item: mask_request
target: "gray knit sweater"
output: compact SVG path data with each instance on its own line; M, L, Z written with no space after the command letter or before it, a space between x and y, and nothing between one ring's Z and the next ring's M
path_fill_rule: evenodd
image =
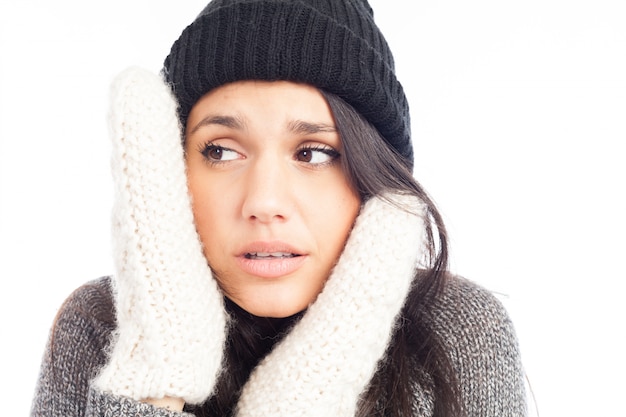
M433 329L445 344L452 362L459 375L463 406L468 417L483 416L501 417L526 415L524 380L517 341L511 321L501 303L484 289L464 279L456 278L451 281L444 294L431 311L429 317ZM45 352L31 413L31 417L110 416L163 416L180 417L189 414L171 412L129 399L101 393L89 384L106 361L106 348L115 325L111 320L113 305L109 278L102 278L86 284L73 293L62 306L55 320ZM427 387L415 387L415 408L419 416L432 416L432 398Z

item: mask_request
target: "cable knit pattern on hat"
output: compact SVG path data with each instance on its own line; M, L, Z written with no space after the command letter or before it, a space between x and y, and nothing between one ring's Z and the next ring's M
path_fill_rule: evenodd
M141 69L129 69L118 77L113 87L111 117L113 146L112 167L116 196L113 214L113 252L117 274L114 282L117 316L117 330L108 362L95 382L101 390L137 400L167 396L179 397L190 403L201 403L212 391L221 364L226 322L222 296L203 255L200 241L195 228L186 182L185 165L175 101L165 83L157 76Z
M238 405L238 417L303 416L326 416L343 417L354 416L359 395L371 378L389 342L394 323L407 295L423 245L424 233L423 209L415 197L391 196L398 206L380 198L374 198L366 203L359 216L341 257L324 289L302 319L286 337L257 367L246 384Z

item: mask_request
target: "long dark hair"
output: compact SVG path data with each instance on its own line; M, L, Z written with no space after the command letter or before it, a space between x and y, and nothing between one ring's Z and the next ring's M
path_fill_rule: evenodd
M406 417L414 415L415 406L433 410L434 416L443 417L460 416L461 410L457 378L446 352L434 332L430 330L424 316L445 286L448 260L447 237L442 218L431 199L411 174L411 164L391 148L369 122L348 104L335 95L322 91L332 111L344 147L342 155L344 171L364 201L387 191L394 191L415 195L426 204L428 217L427 234L429 243L428 266L415 272L414 283L399 317L391 342L372 379L360 398L357 410L357 417L376 416L389 416ZM302 313L283 319L264 318L253 316L227 300L226 307L232 318L225 354L224 366L213 396L200 406L186 408L198 416L230 416L234 414L241 390L252 370L258 363L301 317ZM414 386L423 386L433 394L433 404L414 405Z
M414 414L414 388L417 384L433 389L433 405L421 405L427 408L433 406L433 416L461 416L461 401L458 386L458 379L442 344L424 319L424 314L445 288L448 263L448 250L447 235L443 220L433 201L411 173L412 162L406 160L388 145L376 129L359 113L338 97L326 92L322 92L331 107L344 149L346 173L364 200L391 191L415 195L425 204L428 218L427 226L428 250L427 268L416 271L412 288L401 312L393 337L385 355L367 390L361 397L357 417L374 416L410 416Z

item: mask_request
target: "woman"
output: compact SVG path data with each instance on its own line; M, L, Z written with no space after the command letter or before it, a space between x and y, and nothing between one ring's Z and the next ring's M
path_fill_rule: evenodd
M51 334L33 407L33 415L177 415L186 412L201 416L254 415L412 416L517 416L525 413L522 371L514 331L504 309L489 293L472 283L446 273L446 233L437 210L411 174L412 154L407 101L394 74L392 56L365 0L319 1L213 0L181 35L166 58L162 79L135 68L122 74L115 84L112 102L113 171L117 194L113 225L117 275L86 284L71 296L60 311Z

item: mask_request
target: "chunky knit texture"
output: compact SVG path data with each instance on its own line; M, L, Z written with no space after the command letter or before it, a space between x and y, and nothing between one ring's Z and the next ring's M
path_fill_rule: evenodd
M169 89L158 76L139 69L130 69L120 75L113 86L110 124L113 147L112 168L116 195L113 213L113 249L116 274L115 286L117 317L117 329L109 362L95 382L99 389L135 399L160 398L166 395L180 397L191 403L202 402L211 392L221 364L226 322L222 296L202 253L201 244L195 228L186 182L185 165L175 102Z
M171 85L180 106L180 118L184 123L191 108L203 94L216 87L230 82L247 79L266 80L289 80L307 83L335 94L350 104L377 128L388 143L412 165L413 153L410 131L409 106L402 87L396 77L392 53L384 37L375 23L372 10L366 0L212 0L191 25L187 27L172 47L163 69L166 79Z
M438 335L458 374L463 407L468 417L519 417L526 416L524 378L514 328L503 306L492 294L474 283L458 277L451 277L449 284L428 312L428 325ZM191 416L185 413L175 413L117 395L103 392L90 383L107 360L106 351L116 324L110 319L114 305L110 279L108 277L89 282L74 292L62 306L55 320L44 355L30 417L64 417L71 416L98 417L129 416L176 417ZM431 417L433 400L428 375L424 375L422 384L415 386L413 403L416 417ZM421 369L413 369L409 372L422 373Z

